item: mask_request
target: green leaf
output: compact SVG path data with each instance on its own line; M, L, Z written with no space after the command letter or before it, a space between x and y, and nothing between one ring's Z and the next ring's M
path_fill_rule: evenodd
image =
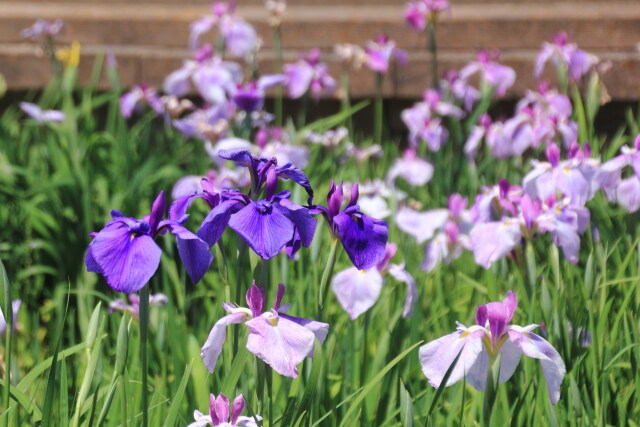
M345 414L339 426L354 425L347 423L352 423L358 418L355 418L356 413L359 409L362 402L367 395L384 376L396 365L413 350L419 345L423 343L423 341L419 341L404 351L390 362L374 377L367 383Z
M401 410L400 414L402 425L405 427L413 427L414 423L413 411L411 395L407 390L401 379L400 381L400 394Z
M193 358L191 360L185 369L184 373L175 395L170 406L166 419L164 426L174 426L176 422L181 403L183 399L185 391L187 386L193 363Z

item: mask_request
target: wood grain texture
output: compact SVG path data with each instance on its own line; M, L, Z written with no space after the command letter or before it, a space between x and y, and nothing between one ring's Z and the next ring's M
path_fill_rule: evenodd
M512 94L519 94L534 84L531 74L536 50L555 33L564 30L572 34L581 47L613 62L613 67L605 79L612 97L619 99L640 99L640 87L633 80L640 70L640 58L636 46L640 39L640 2L631 0L513 1L460 0L454 3L452 12L439 24L438 37L442 70L459 66L473 57L476 50L482 48L501 49L503 61L516 69L519 78ZM124 83L147 82L158 86L166 74L180 65L181 59L187 56L188 24L209 10L209 1L183 0L179 4L165 0L137 0L111 3L91 0L59 0L55 3L43 0L16 2L0 1L0 73L4 74L11 90L43 86L50 75L46 59L38 57L38 45L21 40L20 31L38 18L50 19L63 18L67 24L67 31L59 40L64 44L78 39L82 45L81 76L89 69L96 54L110 48L116 53ZM392 71L385 87L385 96L418 97L429 81L429 58L425 51L426 36L410 30L402 20L404 1L362 0L290 0L283 26L283 37L288 60L294 60L299 52L318 47L322 48L335 76L340 70L331 53L335 43L364 43L383 31L410 53L411 63L409 67ZM255 25L264 42L265 49L260 60L263 71L271 71L271 30L265 23L265 12L260 0L240 1L237 12ZM363 69L353 80L353 92L360 96L372 95L374 77Z

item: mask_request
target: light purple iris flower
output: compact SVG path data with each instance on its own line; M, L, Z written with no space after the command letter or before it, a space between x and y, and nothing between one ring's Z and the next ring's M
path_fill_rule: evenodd
M499 54L497 50L491 52L484 50L478 52L476 60L472 61L460 70L460 78L467 81L473 75L479 75L483 86L487 89L493 89L496 95L500 97L505 95L507 90L515 83L516 75L515 71L510 67L503 65L498 62Z
M337 186L333 180L327 198L327 207L316 205L313 213L322 214L328 224L333 238L339 238L352 263L360 270L370 269L380 263L385 258L385 249L388 239L388 226L385 221L371 217L362 213L358 205L359 190L357 182L352 186L350 199L346 207L341 210L343 199L343 185Z
M183 66L166 77L162 87L167 94L181 97L187 95L193 84L200 95L206 102L212 105L223 105L235 94L237 86L243 81L243 71L241 66L235 62L223 61L221 57L215 54L210 45L205 45L194 53L194 59L184 61Z
M594 197L599 188L598 181L595 177L600 168L599 160L590 157L590 150L587 144L583 149L575 142L569 153L569 160L560 161L560 148L553 142L548 146L546 151L548 162L531 161L534 167L523 179L523 191L533 198L537 197L545 201L551 196L559 193L570 199L573 204L583 206Z
M62 19L58 19L52 22L47 21L43 19L38 19L32 26L22 30L21 32L21 36L26 39L34 39L44 37L54 37L60 34L64 31L65 24Z
M20 299L12 300L12 309L13 317L12 329L15 333L17 326L18 312L21 306L22 302ZM0 306L0 337L4 337L6 333L7 327L7 323L3 312Z
M552 62L556 68L563 69L570 79L575 82L579 80L586 74L590 72L600 61L598 57L579 49L575 43L570 42L566 32L561 32L553 37L552 43L544 42L535 63L534 73L536 78L540 78L547 62Z
M406 193L399 190L379 179L374 179L376 180L363 182L358 184L359 195L358 204L361 212L365 214L382 220L392 214L389 205L389 200L401 201L406 198Z
M243 111L252 112L260 109L264 106L265 91L269 89L285 82L287 78L283 75L266 75L261 77L256 81L247 82L238 86L236 91L232 98L236 106Z
M24 102L20 102L20 107L29 117L39 123L58 123L63 122L66 116L64 112L56 110L43 110L37 105L32 103Z
M164 113L164 106L155 89L145 84L133 86L130 90L121 96L120 101L120 107L122 115L127 119L131 118L134 112L144 103L148 104L152 109L154 111L159 115Z
M401 114L402 119L409 130L409 141L412 147L417 147L420 141L425 141L429 149L434 152L439 150L442 145L446 142L448 135L448 131L442 125L440 118L446 116L461 118L464 116L464 112L456 106L443 100L441 95L437 90L429 89L423 93L423 101L415 104L411 108L404 110Z
M279 284L274 308L264 311L265 297L264 289L254 284L246 293L247 308L230 303L223 304L224 308L229 314L218 320L213 327L201 351L201 357L209 372L213 372L222 349L226 336L226 327L231 324L244 323L249 329L249 335L246 348L273 368L277 372L282 375L294 378L298 376L297 366L307 357L313 357L313 351L316 337L321 344L326 338L329 326L328 324L291 316L284 313L289 309L289 304L281 306L281 302L285 289L285 285Z
M206 174L206 179L211 185L214 192L220 192L223 190L228 190L250 186L250 179L248 171L243 168L231 168L224 165L215 170L209 170ZM204 191L202 184L202 175L189 175L178 180L175 184L172 190L172 198L175 200L181 197Z
M179 255L191 279L195 283L201 279L212 262L213 257L206 243L181 225L187 220L187 216L178 219L162 220L166 209L164 192L161 192L153 203L150 214L141 219L126 217L119 211L113 210L111 214L113 221L108 222L102 230L96 233L92 233L93 239L88 248L85 261L88 271L102 274L110 287L118 292L129 293L135 292L145 286L158 268L161 256L161 248L153 241L157 236L168 231L176 236Z
M540 360L551 403L556 404L560 397L560 387L566 371L565 365L560 355L550 343L532 332L538 325L533 324L523 327L510 324L517 306L517 299L514 291L509 291L503 302L493 302L478 306L475 318L476 324L467 328L458 322L458 331L430 342L420 348L419 357L423 372L433 387L438 388L443 386L442 382L447 371L459 354L461 354L445 386L450 386L463 379L477 390L485 390L490 365L497 356L501 355L498 383L506 382L513 375L522 355Z
M123 299L119 298L110 302L109 307L110 312L114 311L128 312L134 319L139 320L139 295L132 293L128 295L129 303L128 305ZM149 306L163 306L167 304L169 298L165 295L160 293L158 294L149 295Z
M217 26L219 31L219 35L223 40L225 48L232 56L239 57L243 57L255 50L258 43L258 37L254 27L242 18L235 14L235 2L226 3L218 2L214 2L212 6L213 15L207 15L193 22L190 26L190 46L194 51L200 47L200 37Z
M186 137L192 137L207 141L216 141L227 132L228 124L228 114L226 110L223 106L210 106L203 109L198 109L184 117L172 121L173 126Z
M510 254L517 246L521 245L523 239L531 240L536 233L548 233L552 236L554 243L562 249L565 257L573 264L577 264L580 246L580 234L584 233L589 221L589 212L586 208L572 204L567 198L557 202L553 196L543 203L540 199L533 199L525 194L516 206L517 211L515 215L506 217L500 220L477 224L470 232L471 246L476 263L488 269L492 263Z
M466 210L467 198L455 193L449 196L447 209L439 209L423 212L418 212L406 207L399 209L396 218L396 223L401 230L415 237L419 245L427 242L425 246L425 256L420 267L423 271L430 272L443 262L450 263L461 256L463 249L470 249L469 233L473 223L470 212Z
M437 20L438 15L444 11L450 10L451 7L448 0L415 0L407 3L405 10L405 22L412 28L417 31L423 31L425 28L428 21L432 22Z
M381 262L373 268L365 270L359 270L354 266L336 273L332 282L332 289L342 308L347 312L350 318L354 320L372 307L379 298L384 281L384 276L388 273L397 280L403 282L408 286L403 308L403 317L407 318L412 316L414 303L417 297L417 287L414 279L405 269L404 264L388 264L397 252L397 245L393 243L387 243L385 256Z
M465 111L470 112L472 111L473 107L481 97L480 91L470 84L467 80L460 77L460 73L456 70L450 70L445 73L444 78L440 81L443 92L449 92L455 99L461 103Z
M290 64L285 64L283 69L287 79L285 84L288 90L290 97L296 99L301 97L309 91L315 100L319 99L322 94L330 95L336 89L336 82L329 74L326 64L320 62L320 51L317 49L312 49L308 55L300 58L297 62Z
M412 186L422 186L428 183L432 178L434 169L431 163L418 157L416 150L412 148L408 148L403 153L401 158L396 159L392 166L387 173L387 182L393 185L398 177L402 178Z
M491 125L491 119L488 114L484 113L480 117L477 125L474 125L471 131L468 136L464 146L464 151L468 161L473 162L477 154L478 149L483 139L485 139L487 132Z
M365 48L366 57L365 64L368 68L375 72L386 74L388 71L391 60L394 56L400 65L406 65L408 61L408 55L406 51L397 47L395 41L389 39L386 34L382 34L372 40L367 41Z
M295 145L291 143L292 138L288 131L284 128L275 126L276 127L265 128L261 129L256 133L255 140L260 150L260 156L269 158L276 157L278 164L284 164L291 163L303 170L308 164L310 155L309 150L305 145Z
M602 165L595 178L604 191L610 201L617 202L625 208L628 212L632 213L640 210L640 134L635 139L633 148L624 146L621 149L621 154L606 162ZM622 179L623 171L630 167L632 171L629 177Z
M186 427L206 427L210 426L217 427L258 427L253 417L240 416L245 406L244 396L241 394L234 399L231 408L231 414L229 414L229 399L221 392L218 397L210 393L210 400L209 415L205 415L196 409L194 412L194 417L195 421ZM263 420L260 416L256 415L257 420Z

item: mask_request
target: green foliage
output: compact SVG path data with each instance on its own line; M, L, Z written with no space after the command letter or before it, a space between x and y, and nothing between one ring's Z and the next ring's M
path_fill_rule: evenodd
M424 251L391 224L390 235L417 281L420 296L411 319L400 318L405 286L389 278L375 307L352 323L329 292L321 314L332 327L324 344L300 366L300 376L294 380L265 372L259 387L260 366L245 348L246 334L241 325L229 337L240 350L235 356L228 341L216 371L209 376L198 355L213 323L223 315L222 301L241 302L250 272L235 265L237 238L228 232L214 252L217 260L199 285L189 284L169 237L159 242L166 250L150 291L168 294L169 305L149 309L149 425L187 425L195 408L207 413L209 393L245 394L248 414L262 414L264 426L324 426L477 425L483 417L483 394L463 382L435 391L421 373L416 343L430 341L455 330L455 321L471 324L476 305L501 298L507 290L514 289L522 300L514 324L545 323L549 340L559 351L568 367L558 404L551 407L538 361L523 358L513 378L493 390L492 425L633 425L640 417L640 317L638 221L599 195L589 205L601 239L586 234L577 266L567 263L549 239L540 238L524 249L524 272L507 258L486 271L474 264L468 254L427 274L418 269ZM76 91L56 79L40 94L30 95L46 108L62 108L69 118L60 125L35 125L12 106L0 117L0 257L5 263L15 296L24 300L13 342L10 388L0 382L11 401L1 418L10 425L138 426L141 422L140 328L136 319L104 308L116 295L99 276L85 272L84 256L90 233L102 227L112 207L134 217L146 212L158 190L168 191L179 176L205 173L211 166L201 142L185 138L149 114L126 123L118 113L118 92L97 93L93 87ZM504 177L516 182L522 178L526 159L496 160L482 152L474 168L461 157L461 145L470 123L457 124L459 137L438 154L435 179L424 188L401 188L425 208L442 207L451 190L474 196L482 187ZM280 280L286 284L292 314L315 319L321 280L332 243L325 226L319 225L313 246L291 262L279 255L265 271L273 289ZM320 200L332 179L349 181L382 178L399 151L399 141L384 142L385 157L360 163L351 160L337 168L340 152L313 146L307 174ZM595 134L593 101L576 94L581 138L595 141L604 160L610 158L630 137L623 131L611 137ZM361 104L308 126L306 130L322 130L345 121L365 105ZM349 260L338 247L335 271L349 266ZM640 120L629 113L629 129L638 132ZM477 118L490 105L486 98L472 114ZM585 347L581 331L590 331L591 343ZM245 287L235 297L235 281ZM301 191L293 190L294 198L302 199Z

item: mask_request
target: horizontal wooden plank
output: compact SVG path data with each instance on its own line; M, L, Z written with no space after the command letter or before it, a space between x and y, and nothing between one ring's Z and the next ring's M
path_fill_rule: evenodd
M558 31L565 30L574 35L577 42L585 49L631 50L640 38L640 3L620 2L585 3L574 1L544 4L529 2L502 4L465 4L457 6L451 18L443 21L439 28L439 46L444 50L466 50L486 47L502 49L536 49ZM196 5L154 4L41 4L32 2L10 3L0 3L0 43L16 43L21 41L20 30L28 26L39 16L48 19L63 18L67 23L67 33L60 38L63 43L78 40L84 44L135 45L174 47L184 47L188 39L188 24L202 14L204 8ZM384 32L397 41L399 46L412 50L422 49L426 43L426 36L409 30L402 21L402 10L394 6L360 7L350 4L339 6L290 6L283 27L284 46L294 49L308 49L315 47L330 49L337 43L362 43L380 33ZM239 13L255 24L267 47L271 46L271 31L265 22L265 10L260 6L239 7Z
M189 52L179 49L171 50L129 46L114 48L118 63L118 69L124 84L129 85L144 82L159 86L168 73L180 66L182 58ZM37 49L28 45L0 45L0 72L6 76L10 91L42 86L52 75L46 58L37 57ZM429 56L425 53L417 52L412 55L410 64L406 67L394 67L383 85L385 97L408 98L419 98L431 80ZM612 61L613 67L605 76L605 82L612 97L619 100L640 99L640 85L637 85L637 77L640 73L640 53L625 53L595 52L605 59ZM526 89L535 87L536 83L532 74L532 65L536 55L535 51L522 50L503 53L503 61L514 68L518 75L516 84L510 93L511 97L521 95ZM353 97L367 97L372 95L374 90L374 74L367 70L362 70L353 73L351 77ZM96 54L104 51L105 47L89 46L83 49L80 70L81 81L87 83ZM469 53L452 53L443 52L440 57L441 70L459 68L474 56ZM273 57L268 54L262 54L259 59L260 69L264 72L273 72ZM330 65L330 72L337 78L341 68L334 56L326 55ZM298 54L294 51L286 51L284 59L293 59Z

